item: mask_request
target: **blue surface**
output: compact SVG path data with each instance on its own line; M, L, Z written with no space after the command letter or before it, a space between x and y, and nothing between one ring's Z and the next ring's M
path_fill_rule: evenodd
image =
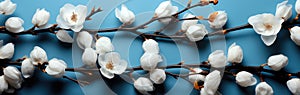
M266 47L261 40L259 35L256 34L253 29L245 29L243 30L233 32L226 35L226 43L223 42L219 43L220 47L216 47L216 44L208 43L212 40L205 40L200 42L199 49L193 47L186 44L163 42L159 42L161 50L161 53L164 57L164 61L161 65L171 64L175 64L183 60L187 63L192 63L206 60L211 51L218 49L224 49L235 42L243 48L244 52L244 59L242 64L252 66L257 66L267 61L267 59L270 55L282 53L289 57L289 64L285 68L287 71L296 72L300 70L300 66L298 64L300 56L300 48L294 44L289 37L288 31L282 31L280 32L276 41L271 47ZM115 93L112 93L105 89L103 79L99 79L93 84L85 87L81 87L74 83L65 79L55 79L39 71L37 71L32 79L26 81L22 86L15 94L28 95L76 95L87 94L92 95L107 94L121 94L125 95L132 94L136 94L136 91L132 85L124 81L119 77L110 80L104 79L107 84L112 90ZM65 3L71 3L75 5L80 4L88 5L90 10L94 6L100 6L105 10L101 13L94 16L98 18L86 23L84 27L92 29L115 27L119 26L121 23L114 17L114 13L110 7L114 8L119 6L121 0L113 0L108 2L107 0L90 0L94 2L88 3L88 0L53 0L49 1L41 0L34 1L16 0L12 1L18 4L17 9L13 15L9 16L0 15L0 25L3 25L5 21L8 17L15 16L21 17L25 22L24 27L27 29L31 27L31 19L37 8L46 8L51 14L50 23L55 23L59 10ZM68 63L68 67L76 67L81 65L80 61L75 61L79 58L80 60L80 55L74 56L74 51L79 52L72 45L60 43L53 34L42 34L37 36L27 35L20 36L17 38L13 38L7 35L0 34L0 39L4 40L5 43L12 42L15 44L15 53L14 58L19 58L29 54L35 45L40 46L46 50L49 58L59 58L64 60ZM215 6L211 6L216 10L225 10L228 15L228 22L226 27L232 27L245 24L247 23L248 17L260 13L275 13L276 5L283 0L274 1L274 0L219 0L219 4ZM141 46L141 39L135 39L135 36L125 33L109 34L100 34L112 38L117 51L121 53L122 58L128 60L130 66L138 66L139 58L143 53ZM128 8L133 10L135 14L140 15L134 24L137 25L150 18L151 13L162 0L130 0L128 1L124 1ZM166 93L170 94L177 93L177 94L191 91L191 94L198 94L198 92L191 89L191 85L183 82L186 80L176 80L171 77L167 77L167 81L162 85L158 86L166 86L157 88L159 94ZM221 93L225 95L253 95L255 87L241 88L235 83L234 78L225 76L219 88ZM266 81L273 87L275 95L289 95L290 93L287 88L285 82L281 82L277 80L266 78ZM202 9L210 9L199 12L191 12L206 16L212 10L209 6ZM184 7L179 2L173 3L179 6L180 10ZM290 3L294 6L295 1L296 0L290 0ZM67 73L68 76L77 77L71 73ZM76 75L78 77L84 79L85 76ZM296 15L293 6L293 17ZM157 23L150 26L155 28ZM150 29L144 32L152 31ZM180 1L188 1L186 0L177 0ZM125 41L133 41L127 43ZM122 46L129 46L130 46L125 48ZM196 54L194 50L198 51Z

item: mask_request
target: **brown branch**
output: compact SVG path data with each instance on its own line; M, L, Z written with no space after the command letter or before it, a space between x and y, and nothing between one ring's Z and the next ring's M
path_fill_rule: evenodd
M97 13L102 11L102 9L100 7L96 9L94 8L96 7L93 7L90 13L85 19L86 20L92 20L92 18L91 17Z

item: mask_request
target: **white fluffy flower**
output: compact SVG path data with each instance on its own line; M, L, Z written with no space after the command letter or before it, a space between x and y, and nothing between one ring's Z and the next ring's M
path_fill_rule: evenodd
M22 63L21 68L22 76L23 74L24 78L29 78L33 75L34 71L34 67L35 68L33 64L32 63L31 59L30 58L26 58Z
M199 41L203 39L207 34L208 32L203 24L196 24L191 26L187 29L186 34L186 35L190 41Z
M60 60L58 59L54 58L52 59L47 63L49 63L46 68L45 70L47 73L48 74L54 77L59 78L63 76L65 72L66 67L67 69L67 64L62 60Z
M198 20L184 20L181 25L181 30L185 31L191 26L197 24ZM190 18L195 17L195 16L189 13L188 13L184 15L184 18Z
M21 85L23 80L21 74L21 73L17 68L12 66L9 66L5 68L4 69L3 71L5 80L7 81L9 85L17 89L21 88Z
M71 29L75 32L79 32L83 27L84 22L87 15L87 7L83 5L79 5L75 7L74 5L70 4L66 4L61 8L60 9L60 13L57 17L56 21L58 25L59 26L64 29Z
M33 50L31 51L30 56L31 59L33 64L36 65L41 64L41 66L44 62L48 62L48 58L46 53L43 49L38 46L35 46Z
M142 47L145 52L150 53L159 53L159 46L157 42L155 40L151 39L148 39L144 41Z
M96 42L95 46L96 50L96 51L98 54L102 54L113 51L114 49L113 45L110 39L111 38L105 37L100 37Z
M16 4L11 2L11 0L5 0L1 2L0 3L0 14L8 15L12 14L15 10L17 6Z
M82 56L82 60L84 65L91 67L96 67L97 55L96 51L94 49L90 48L86 48L83 53Z
M68 33L66 30L58 30L56 33L56 37L61 41L67 43L73 43L74 40L73 39Z
M124 73L127 67L127 63L128 64L125 60L121 60L120 55L116 52L112 52L105 54L104 59L100 58L102 56L99 56L98 61L98 62L101 67L100 72L101 70L101 74L105 77L110 79L114 77L114 74L119 74L117 75Z
M0 59L11 59L13 57L14 53L14 44L13 43L9 43L1 47L0 48Z
M0 76L0 94L4 91L8 89L8 84L4 77L4 75Z
M254 85L258 82L257 81L253 75L253 74L250 73L245 71L242 71L236 74L236 78L234 79L236 79L236 83L243 87L246 87Z
M178 7L177 6L173 6L171 2L172 1L165 1L161 3L160 4L157 8L156 7L155 14L157 17L163 17L170 16L174 14L178 11ZM163 19L159 20L160 22L165 23L169 23L171 19L169 18L167 19Z
M150 79L156 84L161 84L165 81L166 77L165 71L161 69L154 69L156 70L152 70L150 73Z
M201 89L201 95L215 95L215 93L217 90L221 81L221 76L219 71L215 70L214 71L208 74L205 79L204 84L204 88Z
M217 50L213 52L209 55L209 56L208 60L212 67L217 68L221 68L226 66L227 61L226 60L226 56L225 56L223 51L221 50Z
M295 95L300 95L300 79L298 78L293 78L289 80L288 80L286 84L290 91Z
M256 87L255 89L256 95L273 95L273 90L271 86L265 82L260 82Z
M139 77L138 79L134 81L134 86L140 93L145 94L150 94L146 92L150 91L153 91L154 89L154 87L151 81L147 78L143 77Z
M288 2L288 0L286 0L282 2L278 4L277 3L277 7L276 11L275 16L282 18L285 20L289 19L292 15L292 5L291 4L287 4Z
M123 4L122 3L121 10L117 8L115 10L115 14L118 19L123 23L126 25L129 25L133 23L135 19L135 17L134 13L130 10Z
M296 9L297 14L300 14L300 0L296 0L295 7L295 11Z
M18 33L24 31L24 27L23 26L24 22L21 18L17 17L10 17L5 23L5 28L10 32L14 33Z
M210 24L210 27L215 28L222 28L226 23L228 18L227 17L227 13L224 11L218 11L214 12L209 15L209 19L208 23Z
M228 61L232 63L241 63L243 59L243 52L242 48L238 45L235 44L237 43L233 43L229 48L228 50L228 54L227 58L228 56Z
M190 71L189 74L193 74L194 75L189 75L188 78L190 82L195 83L193 82L204 81L205 80L205 76L200 74L195 74L198 73L202 72L202 69L198 68L193 68L193 71Z
M251 16L248 20L249 24L253 26L253 28L257 34L261 35L261 38L266 45L268 46L272 45L275 41L280 30L282 26L281 24L285 21L284 20L269 13L263 13L265 14L260 14L253 16Z
M269 57L268 60L267 65L271 68L276 71L278 71L284 67L288 64L288 57L285 56L281 54L277 55L274 55Z
M290 37L294 43L298 45L299 47L300 45L300 27L298 26L294 26L294 27L290 29Z
M89 48L91 48L92 43L93 39L92 35L90 34L86 31L81 31L83 32L79 32L77 36L77 40L76 38L78 46L82 49Z
M144 53L140 59L140 61L141 67L145 70L151 71L151 70L155 69L158 63L163 61L161 56L159 54L153 53Z
M32 22L35 26L40 27L44 27L48 22L50 17L50 13L44 9L37 9L35 14L33 15Z

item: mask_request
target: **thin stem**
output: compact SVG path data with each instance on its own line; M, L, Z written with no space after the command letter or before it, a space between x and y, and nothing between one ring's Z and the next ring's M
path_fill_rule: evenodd
M90 13L86 18L85 20L92 20L92 18L91 17L97 13L102 11L102 9L100 7L96 9L95 8L94 6Z

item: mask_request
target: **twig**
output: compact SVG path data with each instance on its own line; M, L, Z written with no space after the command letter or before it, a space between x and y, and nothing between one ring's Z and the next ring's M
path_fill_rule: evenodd
M92 20L92 18L91 17L97 13L102 11L102 9L100 7L96 9L94 8L96 7L93 7L90 13L85 19L86 20Z

